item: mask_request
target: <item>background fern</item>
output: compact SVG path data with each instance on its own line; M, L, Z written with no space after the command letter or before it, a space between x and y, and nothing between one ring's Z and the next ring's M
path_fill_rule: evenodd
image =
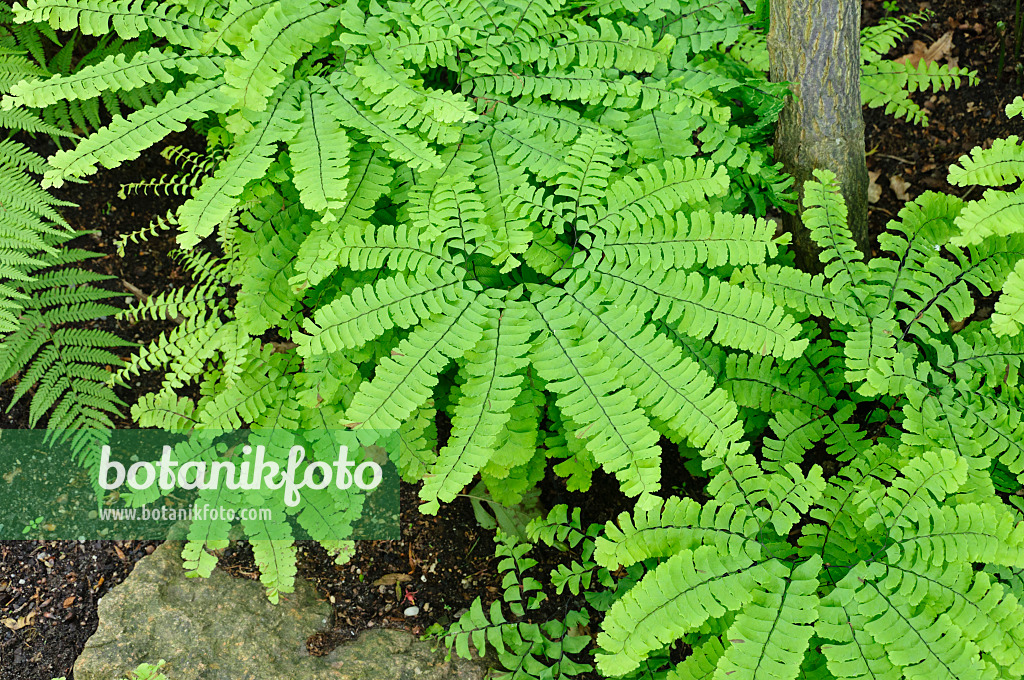
M717 674L754 678L971 677L1020 677L1023 616L1015 573L1024 557L1017 491L1022 485L1019 369L1023 347L990 321L972 323L955 335L945 320L970 318L975 308L967 284L986 294L1003 283L1024 255L1024 241L993 236L961 249L956 220L972 206L954 197L929 192L906 206L879 241L887 253L866 263L845 227L845 210L833 177L822 172L806 192L808 227L823 250L824 275L815 276L765 264L737 271L736 277L776 298L794 312L833 319L826 332L816 321L803 325L811 346L794 362L732 355L727 362L725 388L738 404L772 414L759 455L704 456L712 500L702 505L688 499L651 499L607 526L597 543L595 561L608 570L652 559L659 564L608 610L598 640L597 666L605 675L625 675L681 638L694 652L669 673L675 679ZM843 466L826 480L817 462L822 449Z
M913 29L934 15L930 9L915 14L883 18L877 25L864 27L861 32L861 70L860 87L863 104L870 108L884 108L885 113L918 125L928 125L928 113L910 97L913 93L958 88L965 81L970 85L977 85L978 79L976 71L957 66L941 65L934 61L921 60L916 64L909 62L901 63L885 58L891 49ZM767 48L767 18L743 32L732 49L733 54L767 74L769 68L769 58Z
M40 112L42 120L66 132L78 131L85 133L99 128L113 116L120 115L124 107L133 110L157 102L173 84L173 77L164 73L162 80L131 83L129 72L122 76L122 86L116 90L97 91L90 96L73 93L66 83L77 81L88 82L93 66L105 61L123 63L160 42L147 34L129 42L110 34L91 39L78 30L57 32L44 22L15 23L12 7L0 4L0 45L23 53L37 68L25 73L22 82L13 81L15 93L31 92L34 85L42 79L55 76L65 86L66 97L49 102ZM62 146L61 137L50 132L56 144Z
M133 346L110 333L87 327L90 322L118 311L102 301L117 296L92 284L109 278L74 266L95 254L65 245L77 235L57 210L74 204L58 200L40 188L34 175L43 173L45 160L13 136L16 130L67 137L63 130L21 109L0 113L5 140L0 143L0 246L0 380L15 379L7 406L10 411L22 398L31 397L28 416L32 428L48 415L48 424L56 439L69 441L71 453L78 455L110 426L122 403L107 384L110 366L120 366L120 358L108 348ZM0 39L0 94L26 76L39 76L45 73L8 42ZM26 27L15 31L21 41L32 46L33 31ZM83 455L80 461L87 465L92 462Z

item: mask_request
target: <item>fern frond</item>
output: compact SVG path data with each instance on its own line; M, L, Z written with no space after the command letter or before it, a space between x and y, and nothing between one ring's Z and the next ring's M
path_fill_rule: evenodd
M341 8L325 6L317 0L282 0L271 5L254 26L241 55L227 63L224 73L225 86L223 91L231 105L257 112L265 110L269 99L274 90L286 78L286 72L310 47L329 34L341 17Z
M991 189L985 191L981 199L966 204L955 222L961 234L949 240L953 245L963 246L976 244L991 236L1004 237L1013 234L1022 233L1021 224L1024 224L1024 187L1011 192L1004 192Z
M776 303L795 311L828 317L842 323L851 323L860 317L861 307L848 289L838 286L832 289L824 275L812 275L802 271L780 265L767 265L735 271L732 281L754 291L762 292L774 299Z
M218 550L228 547L231 522L217 513L204 513L190 523L188 537L181 554L186 576L197 576L209 578L217 564L217 557L207 550ZM241 493L236 490L232 490L221 484L215 489L204 489L199 491L199 498L203 501L216 504L216 507L238 507Z
M868 270L847 226L846 206L843 202L834 174L826 170L814 170L815 180L804 184L804 203L806 207L803 216L806 227L811 231L811 236L822 249L820 259L825 266L824 273L832 282L832 288L845 287L854 288L867 278Z
M737 555L746 554L752 562L762 558L762 547L758 541L748 537L756 535L758 523L756 519L744 509L716 502L701 504L691 499L675 497L663 500L657 497L649 497L645 503L639 503L633 513L621 513L615 523L609 522L606 526L603 535L597 538L594 559L606 568L626 567L652 557L667 557L685 550L693 550L703 545L713 547L723 554Z
M408 163L413 169L422 170L433 167L440 167L440 161L436 153L418 136L407 131L404 126L373 110L364 107L354 95L343 87L340 77L320 89L331 108L332 113L345 125L360 131L376 144L380 144L393 158Z
M439 271L423 273L410 281L400 273L360 288L318 309L312 318L304 322L304 335L298 336L299 351L305 356L357 348L378 337L391 328L408 328L435 314L440 314L449 306L464 298L468 287L463 283L461 270L447 267Z
M482 220L490 235L487 240L493 242L487 246L488 252L492 253L492 263L500 269L500 273L505 274L522 264L516 256L525 252L531 244L533 234L529 226L529 219L517 211L514 190L527 184L525 173L507 165L488 141L479 145L480 157L474 164L474 179L481 193L485 214Z
M863 28L861 32L861 58L864 63L872 63L884 57L896 44L900 40L906 37L910 29L919 25L933 15L932 11L926 10L919 13L897 17L885 17L876 25Z
M992 317L992 330L998 335L1017 336L1024 321L1024 259L1017 263L1013 273L1006 280L1000 297L995 304L995 312Z
M307 208L322 213L324 223L336 220L335 212L342 208L347 195L348 178L346 172L348 168L347 160L351 145L348 136L329 112L322 95L311 93L305 83L298 89L299 103L302 115L298 130L288 145L294 171L293 182L298 190L303 203Z
M814 630L812 626L818 618L817 592L821 559L815 556L793 569L778 561L773 560L765 564L764 580L759 583L760 588L749 605L740 612L724 636L730 643L717 665L715 673L740 678L759 678L765 676L782 680L791 680L801 674L800 666ZM766 629L765 622L770 622Z
M604 195L612 169L611 162L618 149L613 140L604 135L584 133L571 148L556 180L557 187L554 193L567 199L568 209L567 220L584 219L592 215L595 207L599 205Z
M399 262L405 262L401 253L405 253L417 263L416 253L422 251L437 257L441 256L441 244L430 246L420 243L416 234L401 225L394 227L383 225L379 228L366 222L379 198L388 191L394 172L384 153L374 148L365 148L351 154L346 188L348 196L343 209L339 211L334 222L315 222L311 233L301 245L295 267L296 273L289 283L298 290L320 283L340 266L358 270L372 269L385 265L404 268Z
M231 53L233 47L240 51L248 45L253 28L273 5L277 4L278 0L233 0L223 14L212 23L211 30L204 34L203 43L199 50L208 55L215 49L223 54Z
M420 506L420 511L431 515L437 512L439 502L451 502L498 450L499 435L511 416L511 411L521 390L523 378L517 371L528 363L523 356L529 346L528 340L533 331L521 304L489 310L490 320L478 345L465 356L469 377L461 392L461 396L452 417L453 436L438 455L437 461L428 469L419 496L426 503Z
M277 605L280 593L290 593L294 591L294 581L297 573L296 560L296 548L292 539L289 525L283 522L254 519L242 519L242 525L246 532L253 550L253 555L260 573L260 580L266 590L268 601Z
M156 2L145 4L145 0L27 0L26 7L17 2L13 6L16 21L23 23L31 21L50 24L54 29L63 30L79 29L85 35L105 35L113 31L123 39L137 38L141 33L148 31L177 45L192 49L199 48L205 29L200 17L178 6Z
M607 675L622 675L638 667L646 654L696 629L708 619L717 618L748 605L759 590L757 584L767 577L766 568L743 554L721 554L709 546L701 546L693 550L683 550L659 565L613 605L606 615L598 641L601 652L595 655L599 671Z
M23 106L42 108L59 101L87 100L99 96L102 92L136 89L156 82L169 83L175 79L168 71L179 70L189 73L196 73L195 56L183 56L170 48L154 48L133 54L130 59L122 53L111 54L98 64L87 66L69 75L57 74L45 80L24 80L17 84L3 100L3 107ZM208 69L213 63L206 62Z
M623 492L630 496L658 491L660 478L658 436L641 410L636 407L636 399L629 388L617 389L616 368L607 356L599 352L597 342L592 339L580 345L573 330L578 318L557 294L547 296L542 288L536 293L532 304L543 330L530 352L531 362L550 390L560 395L556 403L562 413L582 425L580 433L588 439L587 447L597 462L620 480Z
M456 302L446 304L442 312L431 317L399 344L390 357L382 359L373 381L363 383L345 414L351 428L364 431L395 429L413 410L427 399L440 371L450 360L462 357L480 340L486 321L486 312L493 304L486 295L465 291Z
M592 225L607 231L633 229L654 219L663 211L671 212L686 204L698 205L704 199L723 195L728 185L728 176L725 168L706 161L686 158L644 165L631 175L624 177L609 188L607 207L598 210Z
M615 281L606 287L578 275L567 281L559 306L574 308L589 336L598 341L602 353L611 359L624 383L638 395L639 403L667 425L681 439L688 439L696 446L723 454L743 435L735 407L723 391L714 389L714 381L668 339L654 332L654 327L646 323L646 313L656 302L637 288L630 289L623 282ZM569 316L568 308L558 313Z
M277 142L290 139L296 133L294 119L298 113L291 98L276 99L273 109L262 116L253 129L242 137L225 160L211 176L207 178L189 200L178 209L177 216L180 227L178 242L181 247L190 249L210 234L216 225L226 219L237 206L238 197L249 182L262 177L272 162Z
M777 248L771 240L776 227L770 221L749 216L717 212L712 214L703 209L689 214L680 211L668 219L630 225L624 223L596 235L593 247L602 251L605 262L612 267L630 264L643 265L656 269L691 269L698 264L713 268L727 264L738 265L763 263L765 258L777 254Z
M801 327L770 299L758 293L725 283L716 278L706 277L700 273L675 270L653 273L644 268L631 266L617 271L598 270L592 275L607 281L607 285L622 285L641 294L657 304L652 312L653 318L661 319L681 333L700 339L709 338L715 342L752 352L790 358L798 356L807 345L807 340L797 340Z
M185 129L184 121L201 118L211 111L222 113L228 109L229 102L218 90L221 80L193 80L180 90L170 93L158 103L129 115L127 119L116 117L110 125L85 138L73 150L59 151L48 159L51 169L44 175L42 188L63 186L64 181L94 173L98 162L109 168L118 167L123 161L136 159L142 150L162 139L170 131L181 131Z
M295 211L280 211L251 235L243 232L238 233L239 255L251 263L236 281L240 286L236 296L234 312L240 327L249 335L258 336L271 327L285 328L289 325L286 321L298 299L288 281L294 276L294 261L303 241L311 230L312 217L308 214L295 215Z
M949 170L948 181L955 186L975 185L982 186L1003 186L1014 183L1024 177L1024 149L1015 135L994 140L990 148L975 147L971 152L960 159L960 165L952 165Z

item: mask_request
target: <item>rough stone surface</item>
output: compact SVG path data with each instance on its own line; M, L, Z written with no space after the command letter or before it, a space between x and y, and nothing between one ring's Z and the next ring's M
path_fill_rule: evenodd
M162 670L170 680L478 680L486 675L483 665L458 659L444 662L442 653L402 630L370 630L324 657L311 657L306 650L305 640L329 621L330 604L319 600L311 586L299 578L294 594L282 595L279 605L269 603L259 582L233 578L217 569L209 579L185 579L180 556L181 543L168 541L138 563L129 578L106 594L98 605L99 625L74 666L75 680L112 680L125 677L140 663L167 660Z

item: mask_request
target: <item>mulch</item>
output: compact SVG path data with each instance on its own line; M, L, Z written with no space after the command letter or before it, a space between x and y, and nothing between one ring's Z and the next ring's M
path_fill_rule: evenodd
M369 627L395 627L421 634L433 621L448 622L479 595L487 602L500 595L491 535L477 525L468 498L459 498L432 517L419 514L415 486L402 485L401 541L360 541L353 560L338 567L317 544L303 544L299 551L299 574L313 582L323 597L335 604L332 625L306 642L311 653L321 654ZM971 198L971 191L946 184L946 169L975 146L990 144L995 138L1024 133L1020 119L1008 122L1002 110L1024 87L1010 58L1002 74L995 73L1000 49L996 21L1013 22L1012 0L999 0L981 5L963 0L938 0L915 5L900 3L900 13L930 7L936 15L891 52L893 57L908 53L913 39L929 45L952 30L952 57L980 73L981 84L935 95L914 95L931 113L928 129L896 121L877 110L865 112L869 170L877 172L882 194L869 210L873 235L877 236L903 205L890 180L912 198L929 189ZM0 541L0 680L48 680L61 675L73 680L72 664L97 625L96 604L107 590L124 580L136 562L155 548L154 541ZM146 226L154 215L163 215L182 199L173 195L133 194L122 200L116 196L121 183L174 173L178 168L151 149L134 162L96 174L88 184L71 184L53 193L80 206L64 212L77 228L99 231L78 240L82 246L103 254L86 266L115 277L105 285L131 299L136 289L150 295L188 284L187 276L169 256L173 240L162 236L128 247L125 259L116 255L113 244L119 235ZM568 493L559 479L548 477L541 486L546 507L562 502L583 508L585 522L603 522L629 506L612 481L599 474L595 480L599 493L588 495ZM147 342L169 327L169 323L132 323L105 318L96 325L139 343ZM243 542L224 551L221 566L240 578L257 578L250 549ZM7 412L12 383L0 385L0 429L29 427L25 401ZM158 376L144 373L118 394L127 403L160 384ZM863 1L864 25L875 23L888 13L880 0ZM666 489L692 486L694 482L681 467L666 471ZM202 151L203 139L188 132L168 136L167 143ZM31 143L46 156L56 149L48 139L40 138ZM414 604L420 608L418 616L406 617L403 610ZM122 417L117 426L131 427L130 420Z

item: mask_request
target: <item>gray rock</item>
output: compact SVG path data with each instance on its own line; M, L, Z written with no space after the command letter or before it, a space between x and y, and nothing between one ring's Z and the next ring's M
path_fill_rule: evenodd
M487 670L482 664L456 658L445 663L442 652L402 630L369 630L323 657L309 656L304 641L313 633L326 627L332 607L319 599L311 586L299 578L294 594L282 594L279 605L270 604L259 581L234 578L217 569L209 579L185 579L180 554L182 543L168 541L136 565L130 577L107 593L98 604L99 626L74 665L75 680L110 680L124 677L139 664L167 660L162 670L170 680L480 680Z

